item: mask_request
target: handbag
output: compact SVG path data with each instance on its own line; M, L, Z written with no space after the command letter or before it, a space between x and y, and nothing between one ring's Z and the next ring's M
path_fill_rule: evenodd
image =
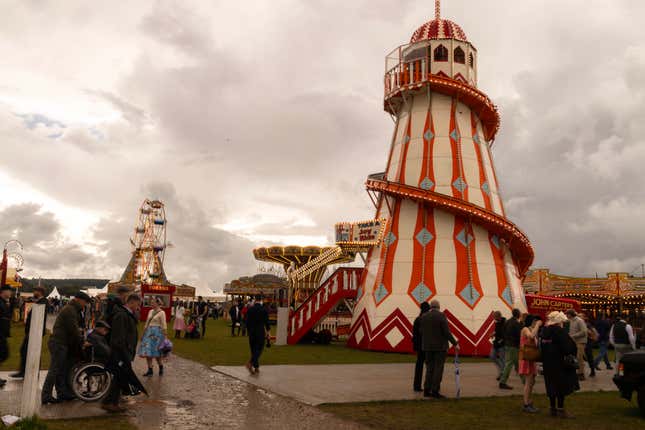
M564 356L563 361L564 367L567 369L578 370L580 367L578 360L576 356L572 354L569 354Z
M596 342L597 341L599 336L598 331L594 328L593 327L588 330L588 337L592 342Z
M522 345L520 352L520 357L522 360L534 362L538 362L542 361L541 355L541 351L539 349L535 344L530 343Z

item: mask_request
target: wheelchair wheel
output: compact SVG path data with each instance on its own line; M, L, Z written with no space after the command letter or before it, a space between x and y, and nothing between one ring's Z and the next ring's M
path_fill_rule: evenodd
M89 363L82 363L72 369L71 376L71 388L76 397L87 402L98 401L106 395L110 387L112 379L111 373L107 371L103 365L99 363L91 362Z

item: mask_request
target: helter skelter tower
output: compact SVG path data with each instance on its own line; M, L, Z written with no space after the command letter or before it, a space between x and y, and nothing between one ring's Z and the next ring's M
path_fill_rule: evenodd
M457 23L441 18L439 1L436 1L435 18L423 25L413 33L410 43L394 50L386 59L384 108L396 121L385 173L369 176L366 186L376 205L376 218L388 218L388 224L383 241L369 252L357 299L348 344L357 348L387 351L411 351L412 324L422 302L438 298L465 354L480 355L490 351L489 336L493 328L493 310L501 310L508 315L513 307L526 309L521 280L534 258L528 238L506 218L490 151L500 122L496 108L485 94L477 88L477 52Z

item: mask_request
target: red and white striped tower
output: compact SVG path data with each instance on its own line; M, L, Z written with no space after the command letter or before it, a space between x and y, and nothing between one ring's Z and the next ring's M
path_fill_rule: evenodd
M411 351L412 320L418 315L421 302L439 299L455 334L459 337L463 354L486 355L490 350L489 336L493 327L493 311L500 310L508 315L514 306L526 310L521 280L533 260L533 252L527 237L506 218L490 151L500 122L496 108L485 94L477 89L477 52L457 23L441 18L437 0L435 18L414 31L410 43L394 50L386 59L384 108L394 119L396 123L384 174L371 175L366 182L367 190L375 196L376 217L389 219L383 242L369 252L359 291L348 344L357 348L387 351Z

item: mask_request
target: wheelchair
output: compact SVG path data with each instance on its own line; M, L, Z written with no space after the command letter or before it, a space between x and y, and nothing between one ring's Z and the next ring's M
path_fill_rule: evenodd
M70 372L70 379L69 384L73 393L77 398L86 402L93 402L102 399L108 392L113 379L112 375L106 368L105 364L95 361L94 358L93 348L89 347L84 354L84 360L74 366Z

